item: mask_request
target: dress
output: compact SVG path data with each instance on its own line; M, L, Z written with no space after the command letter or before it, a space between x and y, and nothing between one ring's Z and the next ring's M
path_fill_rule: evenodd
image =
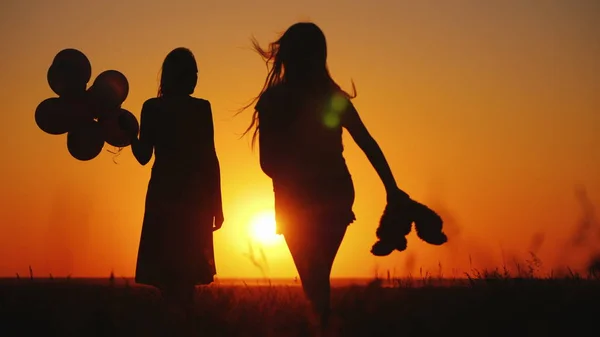
M208 284L212 282L216 271L213 244L213 217L221 206L219 167L214 144L214 134L211 107L208 101L185 96L169 98L164 97L148 100L143 106L140 133L140 140L145 139L153 144L155 149L155 159L146 197L145 211L136 267L136 282L161 287L182 284Z
M262 95L256 107L259 114L259 134L261 166L264 172L272 178L274 191L277 232L285 235L300 232L304 235L309 232L326 230L334 226L346 227L356 219L352 209L355 196L353 183L343 155L342 132L345 116L352 111L350 102L339 90L331 89L316 90L292 88L283 84L270 89Z

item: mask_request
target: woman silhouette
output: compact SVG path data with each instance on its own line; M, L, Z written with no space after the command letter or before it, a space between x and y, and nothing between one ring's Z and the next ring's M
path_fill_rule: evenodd
M413 202L408 195L399 189L381 149L366 129L350 99L356 96L355 90L352 96L341 89L328 72L326 39L320 28L312 23L301 22L293 25L276 41L265 50L253 39L254 48L270 66L267 78L259 96L245 108L256 102L252 122L245 133L254 130L252 139L253 144L258 135L261 169L272 179L275 199L275 208L278 234L283 234L300 277L304 291L323 327L327 325L330 312L330 274L334 260L347 228L356 219L352 209L355 197L353 183L343 156L342 129L346 129L374 166L386 189L388 202L405 205L408 212Z
M191 51L184 48L176 48L168 54L163 62L158 97L147 100L142 107L139 139L132 134L132 151L138 162L143 165L149 162L154 151L155 157L147 192L143 225L138 254L135 281L139 283L158 287L167 299L183 305L193 305L194 285L211 283L216 273L213 246L213 231L220 228L224 220L221 199L220 168L215 149L212 113L209 101L191 97L197 83L197 64Z

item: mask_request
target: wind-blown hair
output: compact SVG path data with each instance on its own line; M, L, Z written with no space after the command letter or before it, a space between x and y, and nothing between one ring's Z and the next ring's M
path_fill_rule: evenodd
M356 97L356 88L352 81L353 94L349 94L341 89L331 76L327 64L327 45L325 36L321 29L315 24L310 22L299 22L289 27L277 41L270 43L268 49L263 49L255 38L252 38L253 49L262 57L266 64L268 73L260 94L240 110L238 114L255 104L266 91L281 84L287 84L300 87L311 87L320 90L337 90L350 99ZM252 144L254 144L259 131L258 111L254 110L251 123L242 135L245 135L253 130Z

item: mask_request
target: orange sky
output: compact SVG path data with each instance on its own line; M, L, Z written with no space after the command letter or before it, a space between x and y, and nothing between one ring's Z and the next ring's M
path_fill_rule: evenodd
M329 41L329 66L336 80L347 89L353 78L360 93L354 102L366 124L383 149L401 186L413 196L449 214L447 228L451 241L444 247L425 246L411 234L408 252L375 259L369 251L385 200L383 186L361 151L346 137L346 157L358 191L355 206L358 221L351 225L334 267L334 277L372 277L376 269L402 275L425 268L437 273L439 260L446 276L469 269L469 254L475 267L499 266L514 254L525 256L535 233L544 233L544 242L538 253L548 269L566 263L578 268L586 263L591 248L572 250L564 245L577 224L581 212L574 195L575 185L584 185L594 202L600 202L600 62L600 1L412 1L386 0L370 1L312 0L303 2L226 0L198 1L194 0L148 1L6 0L0 6L0 89L0 152L3 156L0 178L0 277L26 273L29 264L37 274L86 276L133 275L150 168L137 165L128 147L116 160L106 151L90 162L79 162L68 155L65 136L51 136L38 129L33 118L35 108L43 99L54 96L46 81L46 72L56 52L69 47L83 51L92 62L93 78L103 70L116 69L127 75L131 90L123 106L139 117L142 102L156 94L159 66L168 52L178 46L190 47L199 62L199 83L195 95L211 100L215 121L217 149L222 166L225 225L214 237L219 277L256 277L262 274L248 259L250 218L273 205L270 182L260 171L257 154L251 151L248 140L238 138L249 121L249 113L233 118L234 111L258 93L266 72L260 58L249 50L252 33L265 44L297 20L311 19L321 26ZM295 275L291 257L281 242L265 247L269 277L290 277Z

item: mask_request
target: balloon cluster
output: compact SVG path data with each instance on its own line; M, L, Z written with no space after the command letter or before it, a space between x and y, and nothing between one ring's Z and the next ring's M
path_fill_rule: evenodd
M113 146L121 148L131 145L130 135L139 131L139 124L135 116L130 112L120 107L129 94L129 85L127 79L121 72L114 70L107 70L98 75L91 86L87 89L87 85L91 78L91 65L87 57L81 51L74 49L64 49L56 55L47 73L47 80L50 87L58 96L46 99L37 106L35 113L35 120L38 127L43 131L52 135L59 135L67 133L67 147L70 154L75 158L82 161L90 160L98 156L104 146L105 142Z

